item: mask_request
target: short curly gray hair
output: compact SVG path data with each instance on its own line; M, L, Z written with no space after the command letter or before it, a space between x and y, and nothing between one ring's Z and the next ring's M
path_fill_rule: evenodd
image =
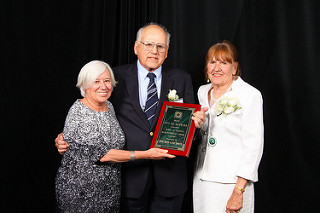
M93 60L83 66L80 71L78 77L77 84L76 86L80 89L81 93L82 96L85 97L85 90L89 88L95 81L99 75L100 75L107 70L109 71L111 79L112 87L115 87L117 82L116 81L112 70L110 66L106 63L102 61L97 60Z

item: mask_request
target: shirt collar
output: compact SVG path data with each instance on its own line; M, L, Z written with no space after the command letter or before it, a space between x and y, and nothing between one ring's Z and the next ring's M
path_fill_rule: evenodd
M238 88L239 86L240 85L241 85L243 81L239 75L238 78L233 82L232 87L233 88Z
M140 79L145 80L143 79L147 78L147 74L150 72L142 66L139 61L138 59L137 61L138 75ZM153 73L156 75L156 80L157 80L161 79L162 73L162 66L159 67L159 68L152 72Z

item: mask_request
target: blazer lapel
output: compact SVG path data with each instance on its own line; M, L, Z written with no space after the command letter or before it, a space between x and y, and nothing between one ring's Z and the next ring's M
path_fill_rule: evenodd
M150 126L149 122L148 122L145 114L141 108L139 98L139 86L137 73L137 71L138 73L136 64L137 63L133 64L132 68L128 69L127 73L127 77L125 78L125 82L128 94L134 109L138 113L136 114L140 117L146 128L150 128Z

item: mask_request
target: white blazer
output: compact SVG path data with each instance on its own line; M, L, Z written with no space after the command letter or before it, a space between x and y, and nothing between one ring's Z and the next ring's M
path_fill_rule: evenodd
M241 108L227 115L222 114L218 116L215 112L214 108L218 101L216 101L213 107L206 112L207 119L200 131L202 134L202 141L199 145L197 164L195 175L203 180L212 181L223 183L236 183L238 176L254 182L258 181L258 167L262 156L264 136L263 117L263 102L261 94L257 89L245 82L239 77L232 85L232 90L224 95L228 97L236 96L240 101ZM208 92L212 86L211 83L200 87L198 91L198 98L202 107L209 107L208 98ZM208 138L215 137L216 143L214 146L208 144Z

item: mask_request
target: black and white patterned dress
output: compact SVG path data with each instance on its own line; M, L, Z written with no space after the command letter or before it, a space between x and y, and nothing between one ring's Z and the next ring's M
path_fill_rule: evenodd
M121 178L120 173L121 163L102 163L98 161L111 149L123 149L125 141L124 134L116 118L112 104L107 100L108 111L104 112L100 112L92 110L78 100L70 108L65 124L63 134L64 139L69 143L69 148L63 156L60 167L58 170L56 178L56 196L59 209L63 212L105 212L112 213L119 212L120 206Z

